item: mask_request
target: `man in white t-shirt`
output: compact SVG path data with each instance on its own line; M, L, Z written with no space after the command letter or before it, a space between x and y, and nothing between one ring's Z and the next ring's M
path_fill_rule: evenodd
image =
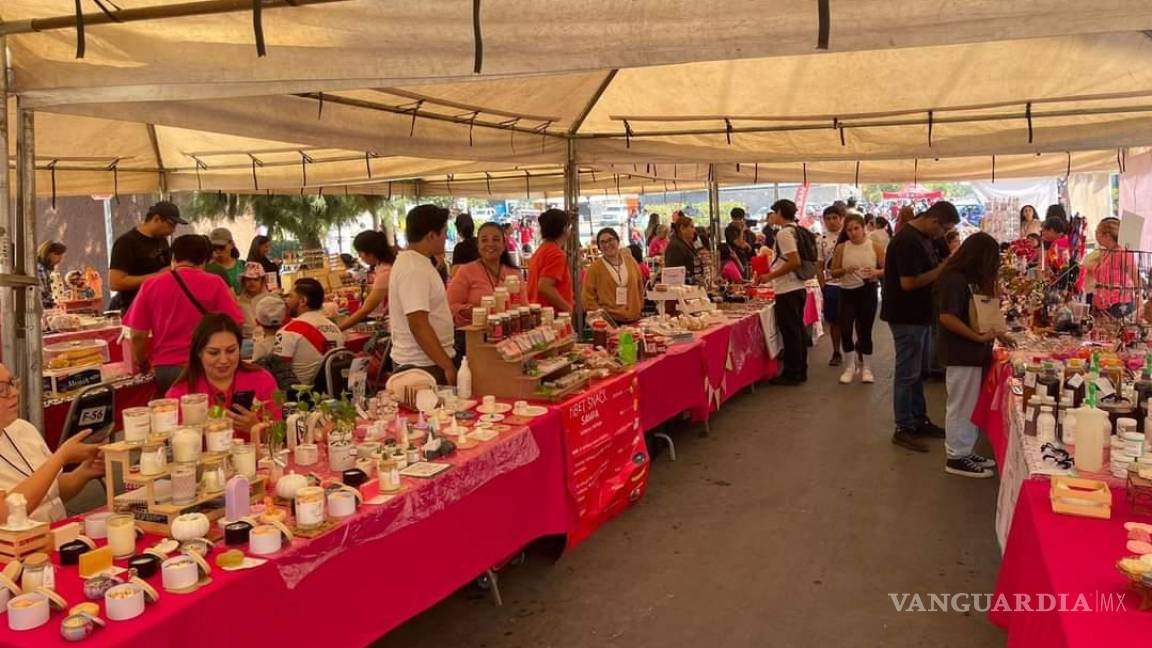
M289 312L294 318L277 331L273 354L290 363L297 378L303 384L312 385L320 369L324 355L330 350L344 346L344 337L338 326L321 312L325 297L324 287L316 279L306 278L295 281L291 292L286 299Z
M837 202L824 210L822 218L825 229L825 233L819 237L819 255L817 276L821 285L823 301L823 315L831 340L833 352L828 366L838 366L842 363L841 344L841 335L839 323L840 297L840 279L833 278L829 272L832 259L843 225L845 213L840 206Z
M791 200L783 199L773 203L769 217L772 224L780 228L776 235L776 253L768 274L764 275L764 280L773 282L775 293L774 313L783 348L781 355L782 365L781 374L769 382L779 385L798 385L807 381L807 332L804 322L804 311L807 294L805 282L794 273L801 266L796 237L796 219L797 207Z
M389 276L388 303L392 341L391 357L397 371L409 368L420 368L432 374L440 384L455 385L456 379L453 321L447 300L444 282L436 268L434 258L444 253L449 210L426 203L413 208L406 216L406 235L410 246L396 257Z

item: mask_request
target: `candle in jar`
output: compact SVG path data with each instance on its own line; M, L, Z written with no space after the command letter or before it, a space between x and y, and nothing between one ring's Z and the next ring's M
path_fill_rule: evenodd
M151 417L151 432L167 436L171 434L178 425L179 415L179 404L177 399L166 399L149 400L149 406Z
M136 545L136 530L133 516L125 514L110 515L107 523L108 545L111 549L114 556L119 557L130 556L135 553Z
M207 394L202 393L184 394L180 399L181 423L186 426L197 425L202 425L207 421L208 415L208 398Z
M304 529L315 528L323 524L325 517L325 490L320 487L309 486L298 490L295 498L296 514L296 522L298 527Z
M123 417L124 439L127 443L137 444L142 443L147 437L151 430L151 413L148 407L134 407L123 410Z
M208 452L226 452L230 450L233 432L231 422L223 419L210 421L205 427L205 443Z
M256 455L254 446L248 443L240 441L237 441L232 444L232 453L233 467L236 472L249 478L255 477L256 473Z
M200 456L202 443L200 429L192 427L185 427L178 430L174 435L172 439L172 448L173 460L180 463L191 462L196 462Z
M173 467L171 474L173 503L178 504L190 503L196 499L198 481L196 464L192 464L180 464Z
M166 459L165 446L159 443L145 445L140 458L140 473L143 475L156 475L162 473L166 466Z

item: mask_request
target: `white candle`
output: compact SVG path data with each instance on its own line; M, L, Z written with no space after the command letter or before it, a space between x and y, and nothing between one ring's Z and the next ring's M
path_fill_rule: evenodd
M123 410L123 417L124 440L129 443L137 444L143 442L147 437L151 429L151 414L149 408L145 407L134 407Z
M119 514L108 517L107 526L108 545L112 550L113 555L117 557L126 557L134 554L136 546L136 530L133 515Z
M163 444L157 444L150 446L146 446L141 455L140 460L140 473L147 476L161 474L166 466L166 459L165 448Z
M190 427L184 427L177 431L173 437L172 441L173 455L173 460L178 463L192 463L197 462L200 456L202 443L200 431L196 428Z
M151 430L153 433L160 434L167 436L178 426L179 414L179 405L177 399L156 399L149 402L151 418Z
M236 472L250 478L255 477L256 473L256 455L254 447L250 444L242 442L235 442L232 446L232 452L233 466Z
M231 446L233 431L230 422L224 421L213 421L206 426L205 431L205 441L208 452L228 452Z

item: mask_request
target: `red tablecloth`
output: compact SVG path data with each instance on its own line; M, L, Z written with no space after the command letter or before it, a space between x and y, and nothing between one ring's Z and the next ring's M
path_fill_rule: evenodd
M994 609L1000 595L1005 595L1009 605L1015 605L1016 595L1028 595L1033 609L1047 605L1037 594L1053 594L1066 600L1065 611L990 611L988 616L992 622L1008 630L1008 648L1056 648L1145 645L1152 636L1152 612L1138 612L1139 597L1127 590L1127 580L1114 567L1115 561L1126 556L1124 522L1134 520L1149 522L1149 517L1132 515L1122 490L1113 490L1112 519L1102 520L1055 514L1051 510L1048 494L1049 481L1025 481L1021 491L992 601ZM1075 611L1081 594L1091 611ZM1116 606L1121 597L1125 610Z
M122 420L122 413L125 408L144 406L154 398L155 383L151 378L137 377L132 380L114 383L115 393L115 405L117 428L119 430ZM53 400L51 405L44 407L44 437L49 447L54 449L63 431L72 399L65 399L60 401Z
M993 449L996 461L1000 465L1004 465L1007 445L1007 420L1010 390L1010 380L1012 373L1012 365L1008 362L995 362L986 375L979 396L971 418L972 423L985 432Z
M347 332L345 335L345 347L350 350L356 353L360 353L363 349L365 345L372 337L370 334L357 332Z
M436 480L405 480L418 488L370 513L371 518L357 520L355 535L345 536L345 528L277 556L273 562L252 570L229 572L214 568L211 584L188 596L163 592L159 573L148 580L161 591L160 601L135 620L109 623L85 645L199 647L214 639L228 645L277 646L363 646L432 605L503 558L508 557L536 538L565 532L569 524L558 416L553 412L534 421L531 430L508 431L501 440L460 453L469 462L489 453L491 463L512 462L512 468L494 476L459 465ZM0 646L36 646L64 644L59 634L60 613L54 613L48 625L20 634L0 624ZM73 567L59 569L58 590L72 605L84 600ZM515 436L531 435L532 460L520 466L523 441ZM443 491L453 482L475 482L456 497Z

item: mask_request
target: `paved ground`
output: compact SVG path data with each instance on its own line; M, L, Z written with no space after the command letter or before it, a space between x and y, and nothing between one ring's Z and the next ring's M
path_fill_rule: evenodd
M944 474L942 441L934 441L931 454L914 454L891 445L891 338L882 324L877 326L877 385L837 385L838 370L827 367L827 340L814 351L810 383L800 388L766 387L736 397L713 419L711 436L699 438L694 427L675 430L679 461L657 458L646 499L555 564L542 551L530 552L528 564L508 570L501 580L506 605L497 609L473 587L468 587L378 641L378 648L651 647L666 648L804 646L869 647L940 646L1003 646L1004 634L979 614L897 613L888 592L992 592L999 558L993 527L997 480L971 480ZM933 419L943 424L943 385L935 384L928 392Z

